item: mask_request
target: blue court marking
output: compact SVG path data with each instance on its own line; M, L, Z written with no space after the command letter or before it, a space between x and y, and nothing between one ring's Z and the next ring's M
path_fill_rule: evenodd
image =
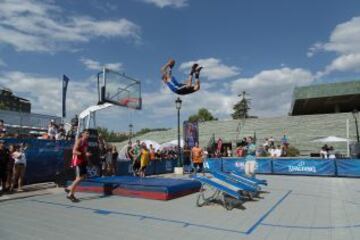
M246 233L248 235L252 233L261 223L274 209L275 211L275 209L280 203L284 201L287 196L293 191L291 190L289 190L278 202L263 215L254 225L250 227Z
M293 190L289 190L281 199L276 202L274 206L269 209L263 216L259 218L259 220L246 231L242 231L213 226L209 225L202 224L198 224L184 221L155 217L153 216L136 214L117 211L108 210L86 207L78 206L74 205L66 204L40 200L33 199L29 201L50 205L64 207L67 208L72 208L92 211L96 214L107 215L112 214L138 218L141 221L146 219L164 222L181 224L184 228L190 226L208 229L226 232L238 233L239 234L249 235L260 225L268 226L261 223L281 202L285 200L285 199Z
M111 211L103 210L95 210L94 213L98 214L107 215L111 214L112 212Z
M247 234L246 232L237 230L223 228L209 225L192 223L178 220L169 219L150 216L130 213L115 211L106 210L86 207L76 206L74 205L58 203L40 200L37 200L33 199L32 202L40 203L49 205L65 207L66 208L72 208L92 211L97 214L108 215L110 214L119 215L138 218L139 220L143 220L147 219L152 220L164 222L171 223L181 224L184 228L190 226L208 229L226 232L229 232L241 234Z
M348 225L327 226L308 226L290 225L272 224L265 223L261 223L262 226L275 227L279 228L296 229L316 230L321 230L338 229L342 229L355 228L359 228L360 226L360 224Z

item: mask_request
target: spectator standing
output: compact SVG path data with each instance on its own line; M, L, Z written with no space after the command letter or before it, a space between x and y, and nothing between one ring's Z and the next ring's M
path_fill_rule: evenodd
M328 157L328 150L329 150L327 145L326 144L321 148L320 153L320 157L324 159L327 159Z
M15 150L12 154L12 156L14 159L14 176L12 184L10 188L11 193L12 192L16 183L18 186L18 191L20 192L24 190L22 188L23 184L23 180L25 172L26 166L26 161L25 150L23 146L17 146L16 145Z
M53 140L57 139L56 138L57 133L58 133L56 124L55 124L54 120L51 120L50 124L49 122L48 131L48 139Z
M115 176L117 172L117 162L119 154L115 145L113 145L112 148L112 173L111 171L112 176Z
M152 161L156 159L156 154L155 149L151 143L150 146L150 161Z
M7 167L9 163L9 153L8 149L6 149L4 142L5 141L0 141L0 179L2 188L2 192L0 192L0 194L6 192L7 188L6 184L7 180Z
M231 147L227 147L227 157L232 157L232 152L230 148Z
M277 158L281 157L282 155L282 149L280 145L277 145L277 147L274 152L274 157Z
M191 167L191 150L188 144L186 142L183 149L184 168L184 172L187 173L190 171Z
M110 144L106 146L105 163L105 165L103 173L105 173L102 175L110 175L111 173L111 176L113 172L112 161L113 161L112 154L112 148Z
M12 143L9 147L9 160L7 166L7 174L6 189L10 189L12 184L13 174L14 176L14 161L15 161L12 155L15 151L15 147Z
M191 153L192 162L193 162L194 171L199 173L203 171L203 149L200 147L198 142L196 142L194 147L192 148Z
M98 136L98 145L99 161L96 161L96 166L99 172L98 171L98 175L102 176L105 174L107 166L107 162L106 159L108 151L107 150L107 144L105 140L102 135L102 134L99 133Z
M136 140L136 145L132 148L131 153L132 151L133 161L133 170L134 176L138 176L139 175L139 171L141 166L140 157L141 159L141 149L140 140Z
M56 135L56 140L62 140L66 139L66 132L63 124L60 124Z
M140 177L145 177L146 173L146 169L149 164L150 158L150 153L145 143L142 143L141 147L140 162Z
M266 152L270 151L269 150L270 145L269 142L268 138L265 138L265 142L264 142L263 146Z
M336 158L335 151L333 147L334 146L330 146L328 152L328 158L331 159L335 159Z
M245 159L245 173L246 175L254 177L255 176L256 162L256 145L253 138L252 137L248 137L247 140L248 145L247 148L247 155Z
M271 146L275 147L275 140L272 135L268 140L269 144L269 147L273 147Z
M159 148L156 152L156 156L155 154L156 158L161 159L161 151Z
M126 152L125 154L127 159L130 159L131 163L133 161L132 146L132 142L133 141L129 140L126 148Z
M5 137L7 132L6 128L4 124L4 122L1 118L0 121L0 138L4 138Z

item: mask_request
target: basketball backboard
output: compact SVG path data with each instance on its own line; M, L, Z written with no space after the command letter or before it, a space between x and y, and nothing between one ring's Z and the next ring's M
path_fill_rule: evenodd
M103 71L98 73L97 77L98 83L99 99L99 103L105 103L107 102L116 105L140 110L142 106L141 91L141 83L137 80L125 75L125 73L121 73L105 68L104 67Z

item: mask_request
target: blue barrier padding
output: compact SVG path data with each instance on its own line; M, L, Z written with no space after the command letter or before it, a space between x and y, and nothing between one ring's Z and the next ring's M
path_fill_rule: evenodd
M222 171L222 159L220 158L210 158L212 159L208 159L204 161L204 169L207 170L218 171Z
M245 173L245 158L225 158L222 161L223 172L228 172L237 171L241 173ZM256 170L255 168L256 173L272 173L272 164L271 159L263 159L259 158L255 160L257 161Z
M123 176L129 176L133 175L132 168L132 163L129 161L124 161L122 160L117 162L117 171L116 175Z
M64 171L64 149L71 149L73 142L71 141L60 140L60 141L49 140L35 139L25 139L5 138L4 140L7 146L11 144L19 144L24 143L28 145L28 147L25 152L27 160L27 164L25 174L25 182L28 184L33 183L50 181L54 181L58 173Z
M348 160L335 160L337 169L337 176L343 176L360 177L360 160L358 159L352 159Z
M277 174L281 174L304 175L310 175L331 176L335 176L335 160L321 160L301 159L273 159L273 173Z

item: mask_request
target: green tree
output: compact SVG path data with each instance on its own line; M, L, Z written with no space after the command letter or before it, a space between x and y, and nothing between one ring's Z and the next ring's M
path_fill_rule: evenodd
M205 108L200 108L197 114L189 116L189 117L188 121L193 122L197 122L195 121L201 122L217 120L219 119L215 118L214 118L212 114Z
M232 114L231 115L233 119L242 119L249 118L250 103L250 99L247 99L246 96L247 95L245 91L242 92L242 93L237 96L242 97L242 99L237 103L233 106L234 113Z

